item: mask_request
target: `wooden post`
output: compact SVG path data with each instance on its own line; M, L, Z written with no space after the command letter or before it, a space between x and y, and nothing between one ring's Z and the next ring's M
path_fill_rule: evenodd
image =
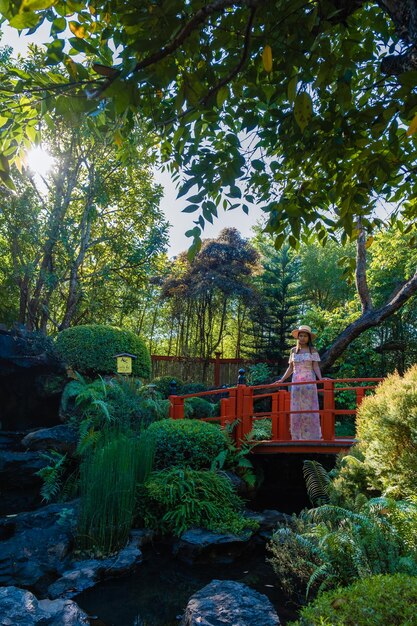
M170 418L175 419L184 419L184 398L180 396L172 395L169 396L170 406L169 414Z
M321 427L322 431L323 440L334 441L335 437L335 429L334 410L335 406L334 399L334 381L330 380L325 380L323 383L323 414Z
M362 402L365 397L365 389L363 388L356 388L356 409L360 406Z
M237 417L236 413L237 403L237 388L230 388L229 391L228 406L228 410L229 421L232 425L234 423ZM236 445L238 445L238 425L236 425L233 430L232 437L233 435Z
M280 396L283 394L279 391L272 394L271 420L271 424L272 428L271 437L272 440L279 440L279 409L280 411L279 400Z
M253 425L253 388L251 387L244 386L243 393L242 416L242 441L251 432Z
M243 438L243 416L244 394L246 386L241 384L236 387L236 400L235 419L239 420L236 428L236 444L239 449Z
M226 425L230 418L230 398L221 398L220 403L220 419L221 427L225 429Z
M290 415L289 411L291 410L291 395L289 391L283 391L283 408L284 412L283 427L283 440L287 441L291 440L290 421Z
M219 388L220 384L220 358L221 352L215 352L214 374L214 386Z

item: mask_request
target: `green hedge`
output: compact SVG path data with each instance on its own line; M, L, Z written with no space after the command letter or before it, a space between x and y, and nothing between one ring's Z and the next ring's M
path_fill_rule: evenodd
M151 373L151 361L149 352L142 339L132 332L109 326L92 324L72 327L61 332L56 339L57 352L66 365L78 372L89 375L106 374L112 374L116 372L116 362L115 355L124 352L136 355L137 359L133 359L133 376L144 378L149 378Z
M148 428L148 435L154 439L156 447L155 454L155 469L163 469L173 466L188 466L194 469L210 468L213 459L222 451L227 449L227 442L226 435L216 425L196 420L185 419L181 420L173 420L169 419L154 423Z
M340 587L335 590L323 593L311 604L301 610L300 619L292 626L417 626L417 577L400 574L393 575L379 575L365 578L347 587Z
M193 397L184 399L184 417L192 419L199 419L213 416L214 405L205 399L198 397Z

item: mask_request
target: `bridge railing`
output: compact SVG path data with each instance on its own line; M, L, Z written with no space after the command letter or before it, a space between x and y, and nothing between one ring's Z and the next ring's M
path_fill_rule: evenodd
M276 383L268 385L248 386L244 384L240 384L235 387L183 395L169 395L170 405L170 417L174 419L184 419L184 402L186 398L213 396L220 397L220 416L201 419L205 421L218 422L224 428L228 425L234 425L233 433L238 447L252 432L255 421L269 419L271 423L271 438L267 441L278 442L288 442L292 441L290 430L290 417L292 413L303 414L319 413L323 438L321 442L334 442L339 440L335 434L335 423L337 417L345 415L356 415L357 408L363 400L366 394L373 391L382 378L344 378L340 379L322 379L315 382L319 397L320 410L291 410L291 393L289 389L295 385L311 385L313 382ZM341 392L348 392L354 395L350 404L355 408L336 408L336 395ZM256 411L256 403L264 399L270 399L268 410Z

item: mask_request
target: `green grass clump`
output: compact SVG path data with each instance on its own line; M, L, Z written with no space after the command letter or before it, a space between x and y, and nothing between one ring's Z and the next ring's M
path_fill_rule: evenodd
M85 458L80 467L80 487L81 503L78 530L78 545L80 549L98 555L109 555L123 547L126 543L133 524L136 504L137 485L147 479L151 470L153 461L153 443L145 437L139 439L131 434L121 433L110 430L102 434L101 439Z

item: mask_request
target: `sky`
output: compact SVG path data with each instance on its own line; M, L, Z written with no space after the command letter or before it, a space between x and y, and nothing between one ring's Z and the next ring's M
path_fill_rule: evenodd
M164 194L160 206L171 226L168 253L171 257L188 248L192 241L185 236L185 232L194 227L193 220L197 219L198 214L181 213L186 204L185 198L177 199L177 191L169 173L156 170L154 173L155 181L163 186ZM215 238L224 227L236 227L244 237L249 237L253 234L252 229L264 214L261 209L255 206L251 206L248 216L239 208L227 212L220 208L218 212L219 218L215 219L213 225L206 223L202 238ZM2 32L1 45L10 45L16 55L20 53L24 55L29 43L40 43L48 39L50 24L44 23L33 36L19 35L18 31L5 25L2 26Z

